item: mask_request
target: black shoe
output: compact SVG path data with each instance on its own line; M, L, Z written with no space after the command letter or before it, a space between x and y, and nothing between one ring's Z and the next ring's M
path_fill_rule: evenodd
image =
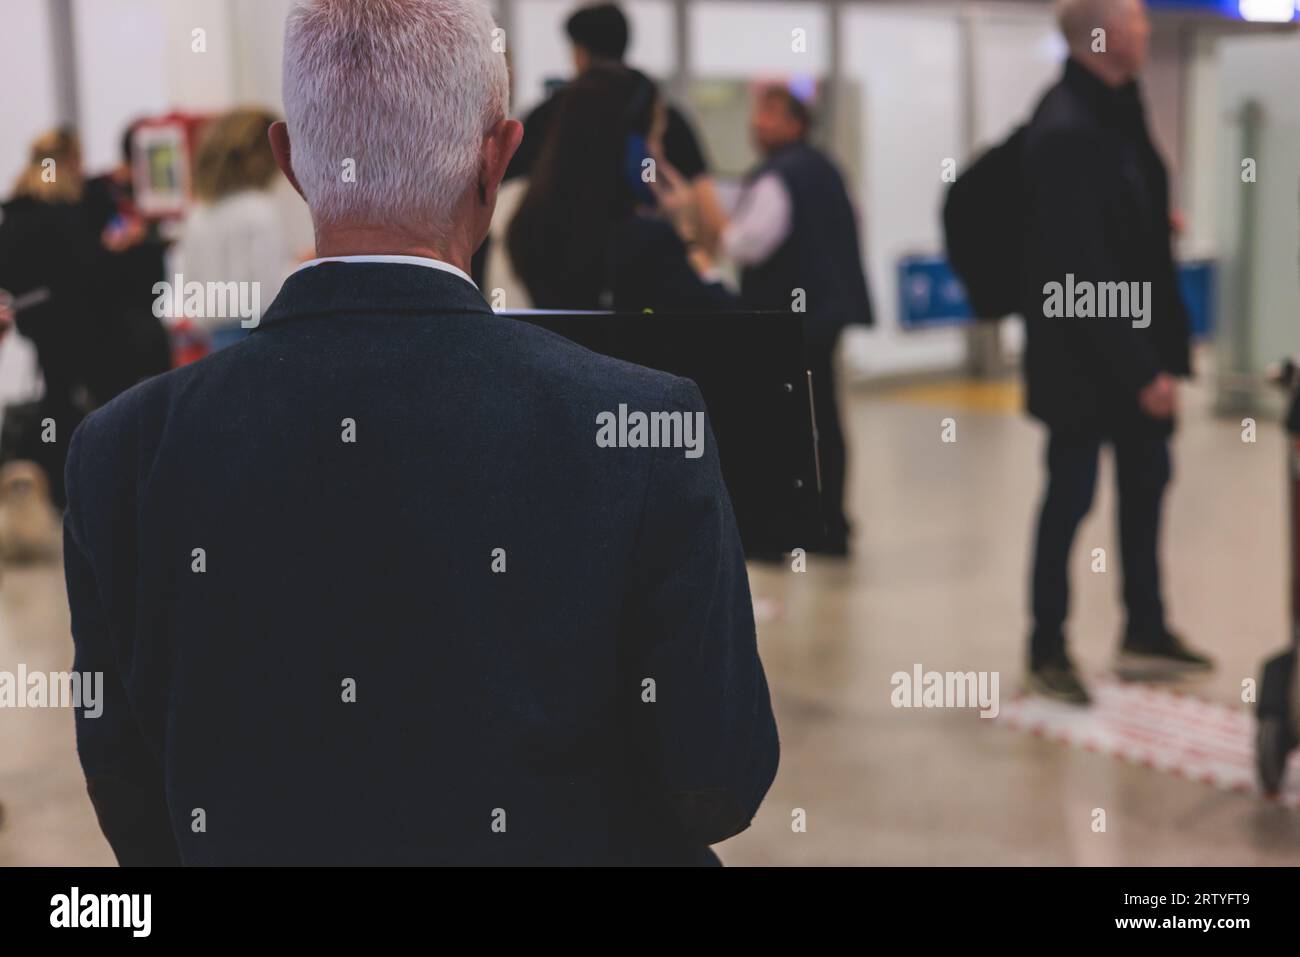
M1028 685L1031 691L1053 699L1072 704L1081 705L1091 705L1091 697L1079 677L1075 667L1067 655L1063 652L1056 656L1036 665L1031 665L1028 675Z
M1179 636L1165 629L1152 633L1127 633L1116 659L1116 670L1123 672L1162 671L1166 672L1200 672L1212 670L1215 664L1212 659L1189 648Z

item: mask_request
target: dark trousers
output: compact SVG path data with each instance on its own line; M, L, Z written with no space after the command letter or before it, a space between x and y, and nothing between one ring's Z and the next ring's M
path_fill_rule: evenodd
M1172 471L1166 436L1115 435L1107 439L1100 436L1053 432L1047 443L1048 484L1038 523L1032 582L1034 629L1031 641L1031 664L1038 664L1064 651L1063 627L1068 613L1069 585L1069 554L1078 525L1090 509L1095 491L1099 450L1103 441L1110 441L1114 448L1119 506L1119 527L1124 599L1128 615L1127 633L1148 634L1164 628L1157 548L1162 497Z
M841 421L833 359L840 334L837 330L831 334L809 336L805 344L805 357L812 376L812 389L817 428L822 490L822 515L826 529L825 544L833 549L846 546L849 527L844 511L844 496L847 454Z

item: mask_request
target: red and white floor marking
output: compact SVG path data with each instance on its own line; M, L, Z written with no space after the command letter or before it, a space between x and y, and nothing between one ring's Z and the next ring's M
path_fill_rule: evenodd
M1255 717L1249 707L1231 708L1183 693L1105 676L1088 682L1094 703L1088 708L1070 706L1035 695L1020 694L1002 704L997 723L1053 741L1097 752L1225 790L1261 794L1255 768ZM1293 753L1286 784L1278 800L1290 808L1300 808L1300 753Z

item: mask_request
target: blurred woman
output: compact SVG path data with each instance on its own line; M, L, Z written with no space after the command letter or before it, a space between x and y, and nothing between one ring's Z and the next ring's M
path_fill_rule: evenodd
M7 309L19 331L34 344L45 387L43 399L32 409L15 409L6 417L4 457L33 459L47 471L53 499L61 504L67 441L76 425L92 407L112 397L103 357L113 351L116 327L109 277L109 259L81 203L84 191L80 144L72 131L58 130L40 136L31 146L28 163L15 184L11 200L0 209L0 288L28 307ZM42 440L50 434L45 422L53 421L53 441ZM20 417L25 427L17 428Z
M715 276L711 254L694 240L698 234L698 205L689 186L663 159L662 137L666 122L666 109L652 81L634 70L612 66L590 68L565 89L524 197L508 229L507 243L515 270L538 308L579 310L613 308L624 311L718 310L733 307L736 301Z
M186 221L178 247L179 267L187 282L259 283L259 302L264 311L295 264L272 187L278 174L267 133L277 117L259 109L238 109L211 121L204 129L196 152L193 188L198 204ZM239 316L196 317L194 321L211 333L213 349L228 345L247 334Z

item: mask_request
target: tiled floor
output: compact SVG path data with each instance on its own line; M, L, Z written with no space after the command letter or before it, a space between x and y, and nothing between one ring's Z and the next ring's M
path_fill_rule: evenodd
M1040 491L1041 434L994 390L945 388L855 393L849 406L853 461L851 487L858 551L850 563L811 559L804 575L779 565L752 568L754 591L782 606L777 617L760 625L760 644L774 694L784 749L780 774L752 829L718 849L730 864L1300 864L1300 813L1012 731L969 711L896 710L890 704L890 675L919 663L927 670L999 671L1004 696L1020 687L1025 630L1025 580L1034 507ZM1276 426L1262 422L1258 444L1242 444L1239 425L1210 418L1204 392L1194 391L1175 447L1176 473L1165 529L1166 592L1175 625L1221 660L1217 672L1189 688L1214 700L1240 706L1240 687L1287 637L1283 442ZM0 864L111 864L77 772L68 711L0 712L0 797L8 814L0 834ZM71 656L59 569L6 570L0 588L0 668L67 668ZM1105 670L1120 626L1117 556L1105 575L1090 572L1087 555L1096 546L1116 555L1109 462L1105 463L1097 505L1075 545L1073 643L1079 661L1092 673ZM940 442L941 418L957 418L958 442ZM1106 810L1106 832L1092 831L1095 808ZM806 832L791 829L796 808L806 814Z

